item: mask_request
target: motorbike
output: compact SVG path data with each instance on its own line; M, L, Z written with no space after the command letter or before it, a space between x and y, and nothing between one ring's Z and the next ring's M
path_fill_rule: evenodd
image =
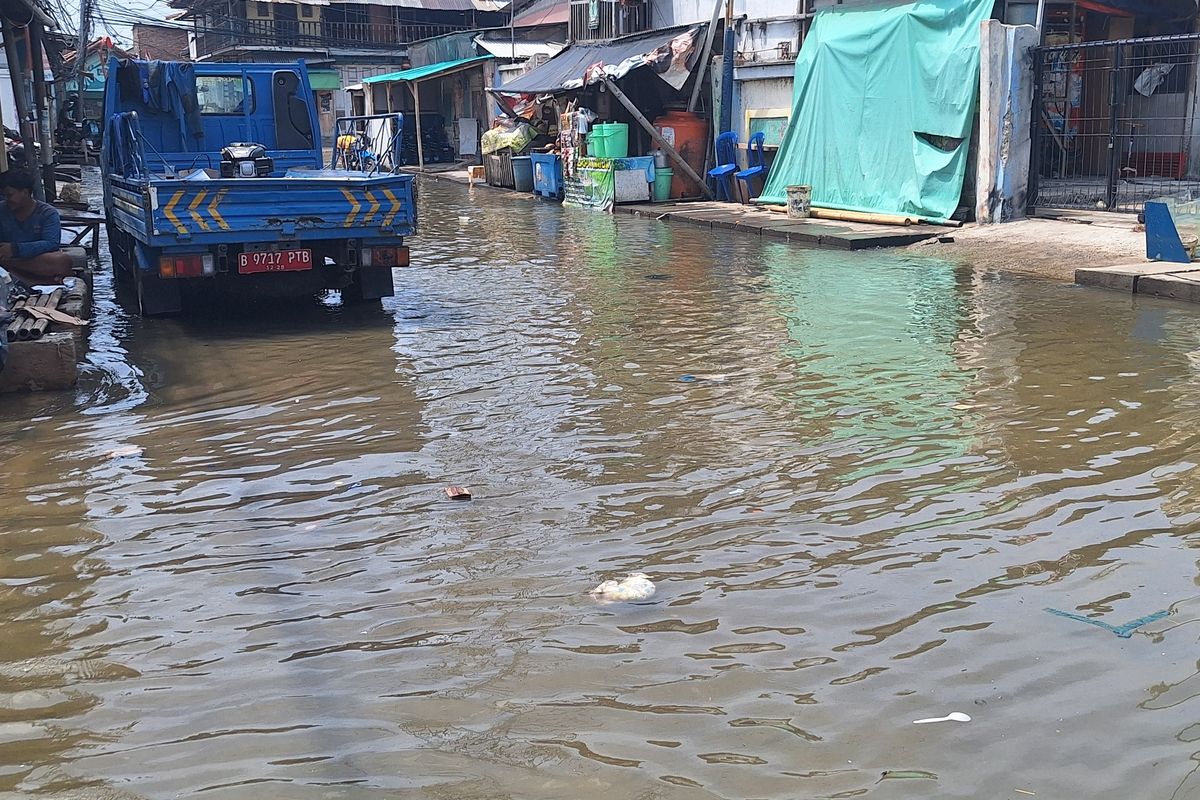
M378 160L375 154L370 150L368 138L363 132L339 135L337 139L337 146L340 164L344 169L357 171L374 172L378 167Z
M30 165L23 140L19 132L4 125L4 140L10 166L17 168L24 168ZM40 152L40 143L34 141L34 148L35 161Z

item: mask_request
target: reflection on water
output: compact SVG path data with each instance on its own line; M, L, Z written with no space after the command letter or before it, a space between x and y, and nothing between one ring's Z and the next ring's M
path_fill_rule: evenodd
M7 398L0 429L0 620L0 796L143 798L578 797L767 798L929 795L1123 798L1198 798L1196 529L1200 337L1193 308L963 270L902 253L843 254L555 207L515 196L432 183L422 188L423 228L396 296L380 309L205 312L178 319L134 320L114 304L104 277L84 382L73 395ZM646 605L596 605L585 594L598 581L640 568L660 589ZM1127 640L1043 609L1075 611L1118 625L1163 608L1173 613ZM912 726L914 718L969 712L971 724ZM471 503L446 502L442 486L470 485Z

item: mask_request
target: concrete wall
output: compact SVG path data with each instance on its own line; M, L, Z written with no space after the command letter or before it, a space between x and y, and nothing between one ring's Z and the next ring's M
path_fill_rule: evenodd
M737 48L743 59L743 63L774 62L780 61L793 62L800 46L802 21L792 17L792 19L746 20L739 26Z
M794 64L790 63L748 65L735 68L735 81L733 125L740 143L747 143L755 127L766 127L767 161L769 165L775 151L771 146L779 144L792 108ZM743 149L740 153L743 167L749 165L745 160L746 153Z
M1029 171L1031 114L1033 102L1032 57L1030 51L1038 42L1037 30L1031 26L1010 26L989 19L982 24L978 146L975 177L976 217L977 222L1000 222L1024 216Z

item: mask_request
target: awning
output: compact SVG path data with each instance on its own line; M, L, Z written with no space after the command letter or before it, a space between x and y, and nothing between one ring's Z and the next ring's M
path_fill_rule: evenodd
M521 60L533 58L538 55L555 56L565 48L565 44L542 41L513 41L505 39L487 40L480 36L474 39L475 44L482 48L495 57Z
M341 89L340 76L336 70L324 70L312 69L308 73L311 88L316 91L329 91Z
M677 90L683 86L697 57L698 44L707 24L688 27L680 27L629 36L606 43L572 45L544 64L533 69L501 87L491 87L489 91L506 94L554 94L572 91L608 78L620 78L638 67L648 66L661 78Z
M397 72L365 78L362 83L368 85L378 83L403 82L414 82L461 70L492 59L492 55L485 55L460 60L440 62Z

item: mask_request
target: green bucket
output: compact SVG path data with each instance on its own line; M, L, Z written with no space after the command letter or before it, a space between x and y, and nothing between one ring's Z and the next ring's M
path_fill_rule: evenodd
M654 202L664 202L670 200L671 185L673 177L673 170L666 168L656 168L655 173L655 179L653 185L653 198Z

